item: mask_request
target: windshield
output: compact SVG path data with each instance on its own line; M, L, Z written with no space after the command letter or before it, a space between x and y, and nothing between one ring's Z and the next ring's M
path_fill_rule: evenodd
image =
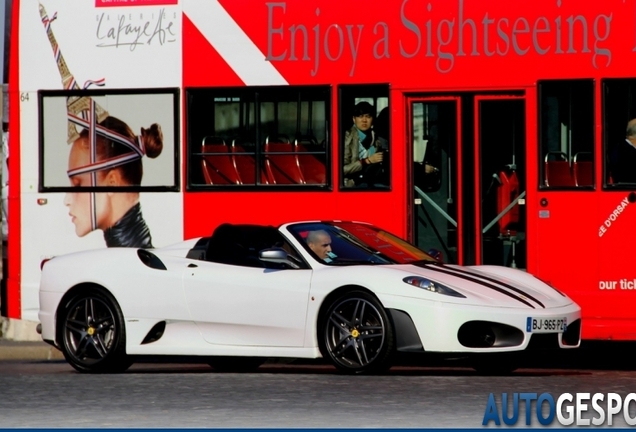
M368 224L352 222L327 222L323 223L307 223L291 225L287 228L301 244L318 260L330 265L348 265L363 264L367 265L388 264L405 264L423 260L432 262L436 262L435 258L411 244L390 233Z

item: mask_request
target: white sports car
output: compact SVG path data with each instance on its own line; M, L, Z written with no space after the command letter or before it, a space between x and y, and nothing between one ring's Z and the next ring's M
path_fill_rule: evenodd
M370 224L336 221L291 223L278 227L222 224L209 236L158 249L112 248L59 256L42 263L39 316L42 339L60 349L71 366L82 372L121 372L143 356L194 356L220 370L249 370L257 367L268 358L327 358L338 370L350 373L369 373L387 370L396 352L426 352L473 357L475 368L493 372L514 369L515 363L492 361L507 355L537 348L577 348L580 343L581 316L579 306L564 294L524 271L498 266L461 266L444 264L414 246Z

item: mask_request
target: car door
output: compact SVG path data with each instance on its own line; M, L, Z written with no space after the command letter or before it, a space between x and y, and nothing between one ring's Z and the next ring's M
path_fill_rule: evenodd
M191 264L184 277L184 286L188 304L191 314L206 341L212 344L229 345L300 347L304 345L305 325L311 276L311 269L269 269L198 261Z

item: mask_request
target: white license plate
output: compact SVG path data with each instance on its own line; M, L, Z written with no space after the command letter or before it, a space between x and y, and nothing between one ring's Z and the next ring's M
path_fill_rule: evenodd
M527 317L527 324L526 328L527 332L536 333L561 333L565 331L567 327L567 319L563 317L539 317L541 318Z

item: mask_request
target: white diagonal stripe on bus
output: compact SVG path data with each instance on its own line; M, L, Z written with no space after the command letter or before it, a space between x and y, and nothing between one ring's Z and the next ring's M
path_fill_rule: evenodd
M217 0L183 0L183 11L206 39L234 71L246 85L287 85L288 83L270 62L265 60L265 56L251 40Z

